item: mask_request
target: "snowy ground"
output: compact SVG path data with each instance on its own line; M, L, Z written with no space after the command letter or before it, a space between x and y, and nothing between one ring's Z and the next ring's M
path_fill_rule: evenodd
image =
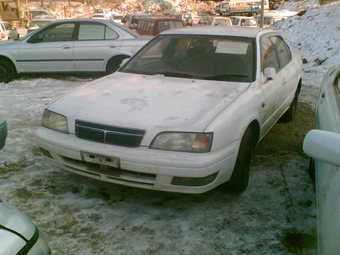
M331 66L339 63L339 26L332 20L338 20L340 5L318 7L314 2L293 2L279 9L295 11L308 7L306 14L300 17L295 16L274 26L284 37L305 59L303 87L300 99L298 119L287 125L277 124L259 145L252 161L249 189L239 195L226 192L222 187L201 195L188 195L148 191L104 183L79 176L57 168L44 162L35 143L34 134L39 126L44 107L54 98L73 88L79 86L93 79L82 77L23 77L8 84L0 84L0 114L7 118L9 133L6 146L0 153L0 199L11 203L29 215L46 237L54 254L186 254L316 254L315 236L316 232L314 188L307 174L308 159L303 153L282 139L277 142L277 138L286 135L287 139L301 141L307 131L294 127L301 122L308 122L307 128L313 126L312 113L322 77Z

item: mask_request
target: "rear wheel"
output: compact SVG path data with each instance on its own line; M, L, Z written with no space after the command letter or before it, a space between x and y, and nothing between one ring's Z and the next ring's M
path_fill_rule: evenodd
M113 73L119 69L121 62L125 59L129 57L127 56L117 56L119 57L115 57L109 60L109 61L106 68L106 73L109 74Z
M248 127L242 138L237 158L234 170L230 180L229 180L228 184L228 188L233 191L240 192L244 191L247 187L249 182L249 175L251 156L253 136L251 128Z
M0 82L8 83L9 82L14 79L15 75L15 70L13 65L7 60L0 60Z

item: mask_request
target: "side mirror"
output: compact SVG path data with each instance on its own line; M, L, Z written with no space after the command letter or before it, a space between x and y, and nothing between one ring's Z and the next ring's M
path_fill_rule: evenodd
M124 18L122 19L121 20L122 23L126 23L127 22Z
M270 80L271 80L275 77L276 73L276 72L275 68L271 67L267 67L269 68L265 68L263 72L265 77L266 77Z
M340 166L340 134L332 132L321 130L312 130L307 133L304 139L303 145L303 149L305 153L309 156L313 158L335 166Z

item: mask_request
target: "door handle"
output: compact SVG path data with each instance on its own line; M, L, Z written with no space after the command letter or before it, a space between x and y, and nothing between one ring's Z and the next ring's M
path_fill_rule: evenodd
M118 46L116 45L110 45L107 47L112 48L116 48Z
M64 45L60 48L65 49L70 49L72 47L68 45Z

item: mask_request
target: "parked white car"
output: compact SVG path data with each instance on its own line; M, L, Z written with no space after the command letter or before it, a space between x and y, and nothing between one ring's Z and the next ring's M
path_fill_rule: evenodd
M128 58L138 51L143 45L152 38L146 37L142 37L136 33L112 21L107 20L83 19L67 19L55 21L17 40L0 43L0 82L8 82L15 78L17 74L28 73L61 73L84 72L96 72L111 73L117 70L123 59Z
M288 46L275 30L231 27L212 27L204 26L166 30L149 42L115 73L90 83L59 98L46 107L43 114L42 125L36 133L36 141L46 159L64 169L95 179L135 187L164 191L190 193L201 193L212 189L223 183L228 182L228 188L241 192L248 186L251 152L254 147L278 120L290 121L294 118L302 79L302 58Z
M26 28L27 30L27 34L31 33L36 30L56 20L56 17L53 15L37 15L39 16L35 16L27 25Z
M230 18L221 16L204 16L199 20L197 24L201 26L203 25L218 26L232 26L232 23Z
M238 16L227 16L231 19L233 27L234 26L252 27L258 27L257 22L254 17Z
M268 15L263 17L263 26L264 28L269 27L273 25L278 22L282 21L288 18L288 16L280 16ZM257 21L258 27L260 27L261 17L262 16L254 16L255 20Z
M315 180L315 184L317 207L317 222L318 244L318 254L326 255L331 254L340 254L340 245L339 241L340 231L340 142L340 118L339 114L340 98L340 64L330 69L325 76L320 88L320 91L316 106L315 115L315 125L316 129L309 132L304 139L303 148L306 154L312 157L310 168L310 174Z
M0 21L0 40L3 40L18 39L19 37L20 36L18 31L17 28L13 27L12 26L9 22L5 21Z

